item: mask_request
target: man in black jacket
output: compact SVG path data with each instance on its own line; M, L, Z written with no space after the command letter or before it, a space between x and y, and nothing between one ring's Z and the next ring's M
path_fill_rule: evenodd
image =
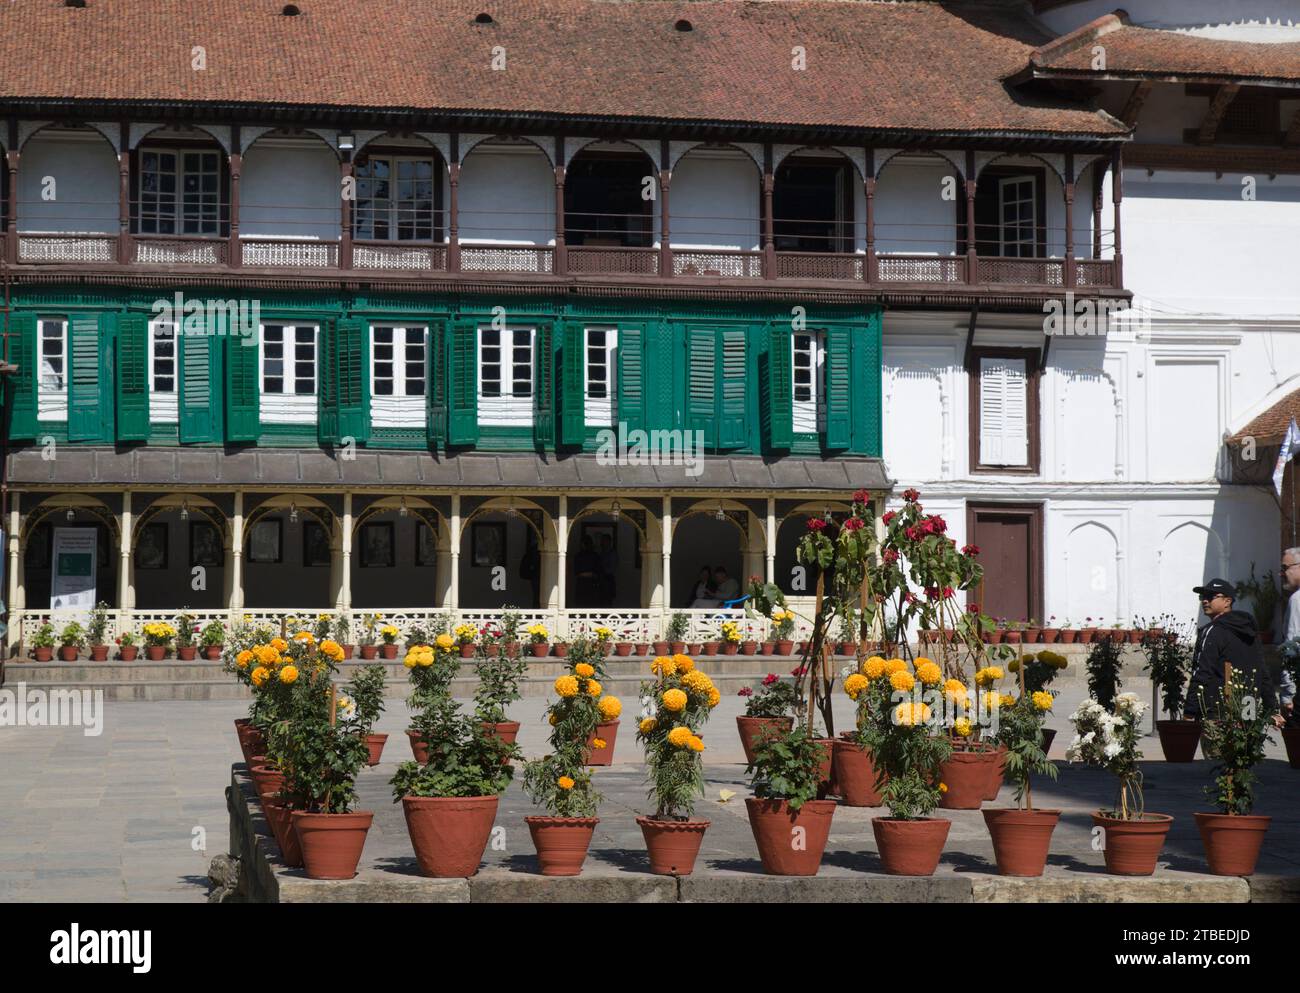
M1205 585L1193 588L1200 598L1202 608L1211 621L1199 629L1195 646L1185 712L1187 718L1199 718L1216 714L1224 683L1224 663L1231 663L1235 675L1249 687L1253 680L1260 704L1266 713L1275 712L1277 707L1272 680L1263 660L1255 621L1250 613L1233 609L1236 589L1224 579L1214 579Z

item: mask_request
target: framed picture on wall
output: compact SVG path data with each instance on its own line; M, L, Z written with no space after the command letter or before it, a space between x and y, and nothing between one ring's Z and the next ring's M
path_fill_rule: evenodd
M505 565L506 553L506 525L502 522L473 522L472 527L472 563L474 567L492 567Z
M328 531L323 525L315 521L305 521L303 529L303 552L302 557L304 566L312 567L329 566L332 558Z
M417 521L415 525L415 539L416 543L415 564L422 567L434 567L437 563L437 542L436 535L431 527L421 522Z
M586 540L590 538L592 550L599 554L602 549L602 539L608 538L612 550L617 552L617 524L613 522L588 522L581 523L580 536L580 549Z
M142 529L135 550L135 565L137 569L154 570L165 570L168 566L168 524L161 522L145 523Z
M220 567L224 565L224 553L221 537L215 525L210 522L190 522L190 567L201 566L207 568Z
M390 567L395 565L394 550L394 531L392 522L366 523L362 528L361 565L365 568Z
M253 563L278 563L282 561L281 527L282 523L279 519L265 519L257 521L253 526L250 537L249 561Z

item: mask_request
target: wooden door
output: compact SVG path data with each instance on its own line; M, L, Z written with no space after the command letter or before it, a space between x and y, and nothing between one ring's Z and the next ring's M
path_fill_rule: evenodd
M1042 621L1042 513L1040 505L968 505L968 541L980 548L979 560L984 569L984 577L980 585L970 592L969 602L978 603L988 616L1014 621L1033 619Z

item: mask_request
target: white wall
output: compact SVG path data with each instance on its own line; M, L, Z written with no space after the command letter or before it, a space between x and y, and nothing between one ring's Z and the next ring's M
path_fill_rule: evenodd
M475 146L463 160L459 185L459 235L462 243L552 245L555 233L555 176L548 159L541 150L531 145L509 146L483 143Z
M958 210L957 201L943 199L944 177L953 175L952 166L933 157L900 155L890 160L879 173L874 202L876 251L882 253L953 255L956 247ZM961 181L957 178L954 192L960 198Z
M1155 28L1182 28L1189 33L1224 39L1251 41L1275 41L1300 40L1300 12L1295 3L1284 0L1234 0L1230 4L1218 0L1127 0L1121 5L1128 13L1132 24ZM1118 5L1114 0L1087 0L1045 12L1040 19L1057 33L1065 33L1115 10Z
M760 225L761 178L753 158L738 150L718 150L698 148L689 152L679 160L672 173L670 191L670 238L673 248L702 248L758 251L761 236Z
M119 173L117 157L105 138L97 132L90 134L46 131L33 136L23 147L19 171L18 192L19 229L24 232L83 233L117 234L119 227ZM51 188L55 198L49 201L43 197L43 190ZM53 187L47 187L46 177L54 179Z
M334 152L319 140L264 138L252 144L243 157L240 186L240 220L242 237L260 236L297 239L336 240L341 236L341 192L338 160Z

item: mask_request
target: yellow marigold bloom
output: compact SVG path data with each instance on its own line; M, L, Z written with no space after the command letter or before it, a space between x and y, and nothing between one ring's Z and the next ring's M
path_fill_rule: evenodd
M715 687L710 687L708 694L708 707L713 708L719 704L721 698L720 691Z
M688 743L689 747L696 752L702 752L705 746L701 738L697 736L692 735Z
M279 637L274 637L270 643L270 646L276 651L282 653L288 650L289 645L285 640Z
M869 685L869 681L866 676L859 673L854 673L847 677L844 684L844 690L850 698L856 700L860 692Z
M253 653L259 662L265 665L274 665L279 661L280 653L273 645L260 645L253 648Z
M578 692L578 683L577 678L571 675L564 675L557 678L554 683L554 690L562 697L567 698L575 696Z
M873 680L879 678L885 670L886 662L881 656L872 656L865 661L862 668L864 673L868 678Z
M694 660L684 654L675 654L672 658L678 672L683 673L690 672L695 666Z
M586 691L591 697L599 697L602 691L601 683L594 679L588 679Z
M595 671L594 667L587 663L580 662L575 667L574 671L577 676L585 678L591 677L595 675Z
M295 665L290 664L283 667L279 672L279 678L282 683L289 684L293 683L298 677L298 670Z
M651 669L653 673L665 677L674 675L677 671L677 667L673 659L667 656L657 656L651 664Z
M268 669L262 666L257 666L252 672L250 678L254 686L259 688L263 686L269 678L270 674Z
M890 677L890 683L894 690L902 692L907 692L912 690L915 685L915 679L910 673L901 670L893 673Z
M310 645L315 643L314 637L310 632L303 630L296 633L293 637L294 640L306 643Z
M247 667L253 660L254 656L252 651L246 649L238 653L235 660L237 666L242 669Z
M567 776L562 776L557 779L557 785L564 790L569 790L573 788L576 782L571 778Z
M612 721L620 716L622 707L621 702L618 698L611 696L605 696L598 703L598 709L601 717L607 721Z
M948 792L948 788L946 784L941 782L938 787L941 794L945 794Z
M689 743L693 735L691 729L683 725L675 727L668 733L667 738L668 742L676 747L686 747Z
M403 663L408 668L413 668L417 665L416 656L412 653L408 653L404 658Z
M657 723L654 718L646 717L641 720L639 724L639 731L643 734L647 734L655 728Z
M972 722L967 717L961 717L956 719L953 728L956 734L961 737L968 737L972 734L973 728Z
M1014 707L1017 702L1016 698L1010 694L1001 694L1000 705L1003 707Z
M989 692L984 695L984 708L990 712L999 708L1001 704L1001 694L994 692Z
M925 723L930 719L930 709L927 705L910 702L899 703L894 712L894 720L897 725L910 727Z
M425 647L417 656L417 664L422 667L431 667L434 661L434 654L430 648Z
M674 688L666 691L663 695L663 704L665 708L671 711L680 711L687 705L687 696L685 692L679 689Z
M959 680L955 678L950 678L944 683L943 690L945 697L955 702L964 701L968 694L966 686Z
M596 750L601 750L605 748L607 744L606 740L596 737L592 739L592 748Z
M927 659L918 659L916 669L916 676L924 686L931 687L939 684L942 678L941 668L935 663Z
M884 674L890 676L897 672L904 671L907 669L907 663L900 658L892 658L884 663L883 670Z
M1033 693L1031 698L1034 705L1038 709L1044 711L1050 711L1054 702L1054 697L1050 692L1044 691L1038 691Z
M1000 667L994 666L990 666L978 671L975 678L978 685L983 686L988 686L1002 679L1004 675L1003 671Z
M449 651L453 649L455 645L455 640L450 634L442 633L437 636L436 643L438 647L444 651Z
M681 679L682 684L691 690L700 694L706 694L712 686L712 682L706 674L699 670L695 670L685 672Z
M343 647L331 639L327 639L320 644L320 651L329 658L335 661L340 661L344 655Z

